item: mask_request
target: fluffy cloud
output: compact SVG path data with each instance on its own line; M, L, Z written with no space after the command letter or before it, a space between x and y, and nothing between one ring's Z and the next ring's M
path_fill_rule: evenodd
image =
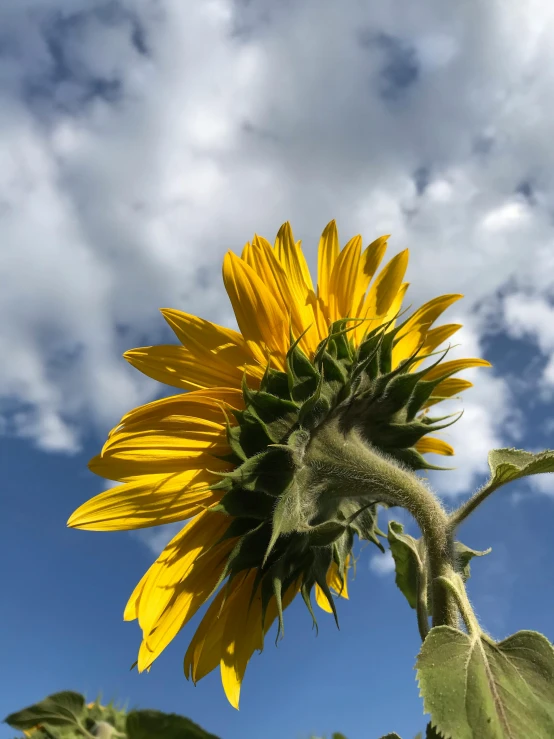
M90 0L5 0L0 10L0 212L1 346L0 391L4 430L26 436L47 449L71 451L91 423L103 431L131 406L151 398L157 387L127 367L119 355L124 349L166 338L157 307L178 307L233 326L233 321L220 280L220 260L228 247L238 251L255 230L271 238L284 220L290 219L314 266L317 237L329 218L336 217L343 241L359 231L367 242L382 233L392 233L391 249L412 248L410 301L416 304L441 292L465 292L466 298L448 318L466 322L461 354L479 354L483 328L473 309L508 284L515 295L498 310L514 311L514 300L545 301L553 286L554 245L550 204L554 189L550 101L554 100L553 13L544 3L494 2L445 12L436 0L413 4L400 0L379 7L363 1L346 13L337 3L209 0L185 3L174 0L94 3ZM487 448L504 443L511 413L505 381L488 370L476 370L477 387L466 394L464 419L443 435L455 444L460 472L451 474L447 492L461 492L485 466ZM547 329L538 330L532 309L512 322L513 329L534 336L544 352Z

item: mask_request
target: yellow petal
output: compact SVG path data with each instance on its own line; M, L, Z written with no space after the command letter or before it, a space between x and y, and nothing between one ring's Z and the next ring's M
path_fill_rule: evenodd
M138 610L139 624L145 637L151 632L169 603L175 599L177 590L187 584L186 591L190 592L190 584L198 578L210 563L210 556L217 555L217 547L208 552L209 548L225 533L229 524L229 517L217 512L207 510L191 519L175 537L170 541L150 568L150 574L145 583Z
M124 454L107 452L102 455L98 455L91 459L88 466L93 473L110 480L124 482L138 481L143 475L180 473L189 470L209 469L215 471L226 471L229 464L200 450L191 452L187 455L181 455L175 458L170 455L163 457L150 458L133 456L129 458Z
M318 287L317 296L321 299L327 315L326 316L328 320L336 320L330 318L328 311L329 301L329 289L330 281L336 259L338 258L340 249L336 224L334 219L325 228L319 241L318 254Z
M418 348L422 347L429 329L433 322L451 305L464 296L456 294L439 296L426 303L415 312L406 323L394 346L392 354L392 369L396 368L400 362L411 357Z
M187 393L163 398L153 401L138 407L125 414L118 425L109 433L110 437L122 427L128 428L135 424L142 424L150 421L154 423L165 420L196 416L215 423L224 424L226 420L224 408L240 410L244 408L243 392L239 389L229 388L213 388L206 390L191 391ZM231 422L233 415L228 412L227 416Z
M195 684L220 664L224 627L231 603L236 595L238 578L235 578L230 587L222 587L210 605L199 625L188 647L184 661L184 670L187 680L191 678ZM225 598L225 606L222 607Z
M226 619L223 637L223 648L220 665L222 683L227 697L232 706L238 710L242 682L248 662L255 650L263 648L263 637L261 620L262 606L261 596L259 590L250 603L256 570L252 570L242 584L238 596L233 602Z
M372 242L364 251L361 256L360 264L361 268L359 273L353 305L353 315L360 317L366 291L371 281L378 269L386 251L388 239L391 235L384 235Z
M408 265L409 253L407 249L394 256L381 271L371 286L364 300L359 314L359 318L370 319L359 326L354 332L358 342L365 333L378 327L384 323L391 311L391 307L396 304L399 292L402 286L402 282Z
M462 328L462 324L445 324L428 331L421 349L421 359L413 364L410 369L412 373L419 367L426 357L461 328Z
M280 228L277 235L275 243L275 253L287 275L293 293L301 305L305 304L305 300L308 290L313 290L313 286L308 268L304 256L300 247L295 244L290 223L286 222Z
M211 491L208 486L220 480L217 476L206 470L188 470L184 472L167 475L150 475L142 477L139 481L127 483L110 489L96 496L82 505L73 513L68 522L68 526L85 530L102 531L133 530L182 521L199 513L220 500L222 493Z
M284 368L284 359L288 346L288 317L282 313L276 300L252 268L231 252L228 252L224 258L223 277L226 289L232 304L239 327L251 351L255 356L263 357L266 347L272 353L273 363L279 369Z
M414 446L417 451L422 454L431 453L447 456L454 456L454 450L452 446L443 440L437 438L426 436L416 442Z
M444 380L434 389L433 394L429 400L424 404L423 408L428 408L440 402L445 399L450 398L473 386L471 382L464 379L451 377Z
M108 438L102 450L102 454L109 454L113 457L117 456L123 459L141 461L166 459L175 461L180 458L188 458L192 455L202 452L222 456L230 452L225 427L220 423L193 416L183 416L175 419L169 418L157 421L155 425L152 421L124 426L114 431Z
M245 370L244 366L233 367L226 363L219 360L214 353L208 361L205 355L200 355L194 353L187 348L176 345L157 345L159 346L141 347L125 352L123 356L130 364L147 376L170 386L186 390L194 390L219 386L240 387ZM246 367L247 376L263 375L263 368Z
M477 367L490 367L491 365L487 360L476 358L468 358L464 359L460 359L443 362L438 365L425 374L424 379L428 381L434 380L448 373L451 374L465 369Z
M338 566L335 561L333 561L327 573L327 584L341 597L348 599L347 578L347 567L342 580L341 579ZM349 558L348 556L347 563Z
M311 300L301 303L297 300L297 295L293 290L287 274L268 241L256 235L254 239L250 264L276 299L283 314L290 315L295 336L299 336L306 331L300 342L300 346L309 357L313 354L321 338L318 329ZM314 294L312 290L309 297ZM301 294L304 301L304 293Z
M344 247L335 261L329 285L329 296L330 314L333 320L353 316L353 300L356 300L356 288L360 272L360 262L362 241L359 235L351 239Z
M315 599L318 606L323 610L328 613L332 613L332 609L327 597L321 587L316 583L315 588Z
M149 571L148 569L134 589L125 607L123 617L124 621L130 621L138 619L138 608L141 596L146 582L149 576Z
M258 353L252 354L243 336L236 331L218 325L202 319L196 316L173 309L162 309L161 313L185 348L196 357L198 362L221 370L230 378L236 378L238 369L242 380L242 373L246 367L248 372L253 371L257 377L261 377L260 373L261 369L255 365L262 356ZM216 383L223 386L238 386L229 381Z

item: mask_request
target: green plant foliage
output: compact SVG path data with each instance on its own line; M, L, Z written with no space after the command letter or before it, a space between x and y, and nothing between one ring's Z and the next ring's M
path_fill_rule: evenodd
M491 472L491 478L486 487L496 488L507 483L527 476L544 473L554 472L554 451L548 450L538 453L531 453L523 450L507 449L500 449L489 452L488 461Z
M21 730L29 730L40 724L49 727L72 727L80 725L85 712L85 700L82 695L71 691L63 691L51 695L39 702L12 714L5 718L5 722L12 727Z
M388 541L395 564L396 584L406 598L411 608L416 609L418 586L418 581L423 570L422 556L424 552L421 540L417 540L411 536L403 533L403 525L395 521L390 521L388 529Z
M127 717L127 739L219 739L215 735L208 733L189 719L175 714L167 714L154 710L141 710L130 712Z
M431 715L432 723L446 739L546 739L554 736L554 648L543 635L532 631L521 631L497 643L482 633L467 634L449 626L439 626L431 630L422 647L416 665L418 679L425 710Z
M125 739L219 739L215 735L208 733L188 718L174 714L167 714L153 710L134 710L128 713L123 709L116 709L112 702L103 707L98 700L87 705L82 695L69 691L53 694L40 702L8 716L4 721L12 727L21 730L32 730L31 739Z
M457 541L454 544L457 567L465 583L470 578L470 562L473 557L480 557L489 554L492 550L489 548L483 551L474 550L468 547L461 542Z

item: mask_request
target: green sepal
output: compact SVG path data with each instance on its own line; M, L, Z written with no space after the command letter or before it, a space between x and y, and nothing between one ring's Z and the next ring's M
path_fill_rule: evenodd
M303 334L293 343L286 356L286 364L290 396L294 402L303 402L309 398L316 390L319 379L319 372L309 359L299 347L299 343L302 337L307 332L303 332Z
M245 490L260 491L276 497L280 496L290 483L294 475L295 467L293 457L293 450L286 446L280 445L267 445L265 450L249 458L239 467L230 473L226 473L228 478Z
M301 595L310 615L312 616L312 628L315 628L317 635L318 633L318 625L313 608L311 601L311 591L315 583L315 579L311 578L308 580L304 581L301 587Z
M260 391L265 392L281 399L290 400L289 382L287 372L278 371L268 367L260 384Z
M253 491L238 487L232 487L223 497L217 505L211 506L210 510L223 513L236 518L245 518L263 520L270 518L275 504L275 497L257 490Z
M322 395L322 391L324 380L324 372L322 368L318 384L315 393L303 403L298 414L298 421L301 426L310 430L316 428L327 416L331 409L331 402L326 396Z
M243 376L242 391L248 411L260 424L269 439L274 442L279 442L294 425L297 419L298 411L297 405L289 400L283 399L262 391L254 392L249 389Z
M390 449L391 448L385 450L389 456L405 465L414 471L423 470L439 470L443 471L447 470L451 470L455 468L442 467L430 464L417 450L412 448L404 449Z
M247 460L254 455L263 451L272 441L267 435L263 427L259 421L245 411L234 413L240 418L238 426L227 426L227 439L233 453L237 455L243 462Z
M348 333L353 331L361 321L360 319L348 318L343 318L332 323L329 330L329 353L336 359L340 360L352 361L353 355L350 343L347 337ZM356 325L347 326L351 322L356 322Z
M325 522L311 527L307 534L309 538L310 545L316 547L327 546L337 541L342 535L344 533L345 527L344 523L337 521L327 521Z
M385 550L378 536L384 537L387 535L379 529L377 524L378 512L378 507L376 503L372 503L365 505L360 508L358 503L351 501L352 505L356 507L356 511L349 524L349 525L358 535L362 539L374 543L384 554Z

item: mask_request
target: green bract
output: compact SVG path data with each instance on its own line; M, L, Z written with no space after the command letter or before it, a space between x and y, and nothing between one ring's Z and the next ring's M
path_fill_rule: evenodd
M384 536L377 526L377 504L388 505L392 502L378 483L368 487L367 463L360 479L356 473L357 460L370 452L410 470L441 469L427 463L414 446L423 436L453 423L417 415L431 398L436 387L452 372L448 371L429 382L424 379L430 367L411 373L412 365L422 359L418 352L392 370L392 350L404 324L388 331L390 323L371 332L357 349L348 336L348 318L332 324L328 337L320 343L312 362L292 339L284 373L268 367L258 390L251 390L243 380L244 410L233 411L237 425L227 424L228 438L233 454L225 459L237 465L231 473L220 474L222 480L211 488L225 491L222 500L212 510L228 514L233 518L223 538L240 537L230 556L218 584L228 577L229 581L246 569L257 568L257 583L262 583L263 617L271 596L276 598L282 630L282 596L301 577L303 598L315 622L309 596L315 583L323 590L336 617L335 607L325 575L334 560L341 577L356 535L383 548L377 536ZM350 455L348 468L340 461Z

